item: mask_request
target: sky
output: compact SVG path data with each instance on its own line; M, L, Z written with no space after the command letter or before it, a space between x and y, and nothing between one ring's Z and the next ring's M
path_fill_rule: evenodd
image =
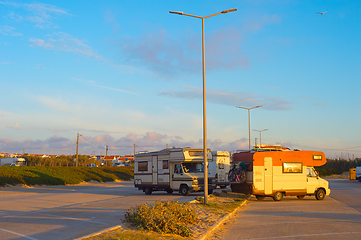
M133 154L135 143L136 151L155 151L170 147L203 147L202 19L182 15L170 14L170 10L203 17L236 7L236 12L218 15L205 19L205 27L207 140L209 149L232 151L248 149L248 111L237 107L263 106L251 111L251 134L252 146L261 139L262 144L276 144L295 149L324 151L328 158L361 158L360 94L361 84L361 1L311 0L175 1L134 1L129 0L111 1L12 1L0 0L0 153L75 154L77 134L79 133L79 154L104 155L108 144L108 155ZM269 129L260 133L256 130Z

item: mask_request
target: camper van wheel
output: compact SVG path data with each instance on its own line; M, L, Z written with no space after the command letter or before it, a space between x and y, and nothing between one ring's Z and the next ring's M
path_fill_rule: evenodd
M168 194L172 194L173 192L173 190L172 189L168 189L166 190Z
M281 192L276 192L274 196L273 197L274 201L281 201L283 198L283 193Z
M325 196L325 191L323 189L319 189L318 191L317 189L315 196L317 200L323 200Z
M180 188L180 193L184 196L188 196L190 193L188 186L184 185L183 184Z
M150 188L145 188L144 191L146 195L150 195L152 193L152 189Z
M259 201L264 200L265 196L260 195L256 195L257 200L261 200Z
M301 200L304 199L305 195L298 195L297 198Z

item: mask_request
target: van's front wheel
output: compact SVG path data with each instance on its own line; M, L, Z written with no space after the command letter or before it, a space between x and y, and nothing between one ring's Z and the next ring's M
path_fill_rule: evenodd
M188 196L190 193L188 186L184 185L183 184L180 188L179 192L184 196Z
M323 200L326 194L324 190L323 189L319 189L318 191L317 189L315 196L317 200Z
M145 188L144 191L146 195L150 195L152 193L152 189L150 188Z
M276 192L274 196L273 197L274 201L281 201L283 198L283 193L281 192Z

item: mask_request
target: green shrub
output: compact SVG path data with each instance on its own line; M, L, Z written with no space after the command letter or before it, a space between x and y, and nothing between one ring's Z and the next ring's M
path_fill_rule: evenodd
M153 204L145 204L131 208L125 211L125 221L129 222L138 227L138 229L144 230L148 230L160 233L172 234L176 234L185 237L189 237L192 233L187 225L198 221L194 210L192 210L188 207L188 203L180 203L177 201L169 201L157 201Z

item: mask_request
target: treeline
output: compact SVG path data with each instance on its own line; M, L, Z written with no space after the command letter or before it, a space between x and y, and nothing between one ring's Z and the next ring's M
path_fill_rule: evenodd
M22 156L26 161L26 165L29 166L76 166L76 155L69 156L63 155L61 155L57 157L48 157L44 158L39 156ZM100 166L101 162L101 160L97 159L93 159L88 157L84 155L78 155L78 166L85 166L88 164L92 163L98 165L96 166ZM112 162L108 161L106 161L105 166L112 166Z
M327 159L327 163L324 165L320 167L317 167L316 169L319 173L322 176L326 176L334 174L341 174L344 172L348 172L350 168L354 168L359 165L361 164L361 159L348 160L344 159Z

